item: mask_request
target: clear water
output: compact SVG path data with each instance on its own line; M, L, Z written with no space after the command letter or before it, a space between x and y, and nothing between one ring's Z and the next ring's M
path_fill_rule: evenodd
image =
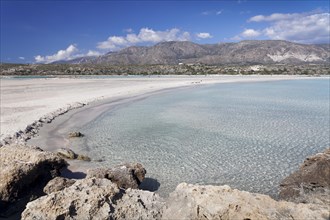
M177 185L182 182L204 184L229 185L234 188L255 192L263 193L276 197L279 184L282 179L297 169L307 156L321 151L330 146L329 86L329 79L300 80L254 83L241 83L221 84L168 92L154 96L117 108L111 109L78 130L87 135L83 139L73 142L72 146L78 148L94 159L105 159L100 163L92 162L91 166L111 166L126 162L139 162L143 164L154 188L158 188L160 194L165 195L174 190Z

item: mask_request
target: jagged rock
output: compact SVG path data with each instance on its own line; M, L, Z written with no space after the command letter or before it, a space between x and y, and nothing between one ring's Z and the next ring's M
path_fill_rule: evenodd
M50 194L50 193L59 191L64 189L65 188L69 187L75 183L77 181L73 179L70 179L62 177L55 177L54 179L50 180L44 188L43 190L46 194Z
M84 155L76 154L75 152L68 148L61 148L57 150L57 155L65 159L76 159L86 161L91 161L90 157Z
M125 191L118 188L116 184L107 179L90 178L88 179L78 180L71 186L60 191L54 192L46 196L40 198L27 204L26 208L22 214L22 219L152 219L155 217L159 217L159 211L163 205L161 199L155 194L150 192L139 190L131 190Z
M330 186L330 148L321 153L319 153L306 159L300 168L300 169L290 175L281 182L280 187L280 198L287 200L297 201L302 202L300 201L309 202L305 200L314 199L317 197L322 200L327 199L328 203L330 202L329 194ZM313 193L315 195L309 195Z
M99 168L87 170L87 174L86 178L96 177L99 178L106 178L110 180L118 185L118 187L126 189L129 188L137 189L138 187L144 179L145 177L146 171L141 164L137 163L126 163L122 165L121 165L111 168Z
M79 137L83 137L84 135L80 132L74 131L76 132L70 132L68 135L69 138Z
M321 206L313 204L297 204L290 202L282 201L278 202L265 195L251 193L232 189L228 186L201 186L183 183L179 184L174 192L170 194L163 212L162 219L220 219L224 220L235 219L302 219L327 219L329 215L327 206Z
M22 219L108 219L110 212L113 208L112 200L115 200L115 196L120 192L117 186L106 179L98 179L93 178L80 180L71 186L60 191L52 193L46 196L44 196L27 204L26 208L22 214Z
M60 169L66 166L65 161L54 154L50 152L43 152L40 148L32 146L13 144L9 145L6 145L0 148L0 215L5 216L13 213L20 209L31 199L42 194L42 189L49 180L59 175Z
M165 203L163 199L157 194L152 192L133 189L127 189L121 199L117 201L114 212L112 215L113 219L161 219L161 212L163 207Z

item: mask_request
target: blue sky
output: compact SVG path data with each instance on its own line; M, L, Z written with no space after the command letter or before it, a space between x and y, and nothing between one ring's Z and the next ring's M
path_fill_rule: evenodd
M187 40L203 44L209 43L232 42L250 39L280 39L303 43L329 43L329 1L305 0L277 1L258 0L192 1L77 1L54 0L50 1L7 1L1 0L1 62L40 63L48 63L61 59L65 60L87 55L98 55L135 45L152 45L161 41L178 40Z

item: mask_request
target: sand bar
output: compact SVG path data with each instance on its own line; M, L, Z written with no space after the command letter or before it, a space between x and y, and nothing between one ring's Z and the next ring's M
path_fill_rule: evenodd
M249 82L296 79L303 79L308 77L294 76L235 76L213 75L211 76L173 76L151 77L127 77L117 78L113 77L97 78L43 78L15 79L1 78L0 83L1 105L0 140L15 133L20 130L24 130L27 126L45 115L71 104L79 102L86 104L99 100L110 98L126 98L164 89L186 86L195 86L203 84L238 82Z

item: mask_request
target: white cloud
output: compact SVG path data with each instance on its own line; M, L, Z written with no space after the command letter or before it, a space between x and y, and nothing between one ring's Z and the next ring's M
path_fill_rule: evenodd
M190 34L187 32L183 32L179 29L175 28L163 31L156 31L152 29L148 28L142 28L138 34L132 33L130 33L125 36L110 36L106 41L100 42L97 44L97 48L102 49L109 49L114 50L119 49L123 47L129 46L140 43L156 43L164 41L185 41L190 39Z
M77 47L75 45L71 44L64 50L60 50L56 53L52 55L44 56L38 55L34 57L36 61L36 62L41 63L49 63L60 60L68 60L74 58L74 54L78 51Z
M330 13L304 13L284 14L277 13L267 16L259 15L252 17L247 21L252 22L267 22L269 23L268 27L264 28L262 31L263 36L271 39L280 40L287 40L296 42L307 43L320 43L329 42L330 38Z
M128 29L124 29L124 32L130 33L134 32L132 28L126 28Z
M200 14L205 16L212 15L221 15L223 11L224 10L219 10L215 11L216 10L212 11L204 11Z
M25 60L25 57L19 57L20 60Z
M126 39L127 41L133 44L138 43L140 42L140 38L135 34L127 34Z
M296 13L292 14L284 14L278 13L274 13L270 15L269 16L259 15L252 17L247 21L252 22L260 22L267 21L267 22L283 20L287 20L299 17L302 15Z
M218 15L222 14L223 10L220 10L216 12L216 15Z
M243 38L238 35L235 36L228 39L235 41L238 41L243 40L241 39Z
M85 55L88 56L99 56L103 54L97 51L89 50L87 54Z
M258 37L262 34L262 32L257 30L251 29L245 29L243 32L238 35L235 36L229 39L236 41L239 41L245 39L254 39Z
M247 38L254 38L259 36L262 34L258 31L253 29L245 29L241 34L242 37Z
M197 33L196 36L201 39L213 38L211 37L213 37L210 33L202 32L201 33Z
M209 15L213 12L209 11L205 11L200 14L207 16L205 15Z

